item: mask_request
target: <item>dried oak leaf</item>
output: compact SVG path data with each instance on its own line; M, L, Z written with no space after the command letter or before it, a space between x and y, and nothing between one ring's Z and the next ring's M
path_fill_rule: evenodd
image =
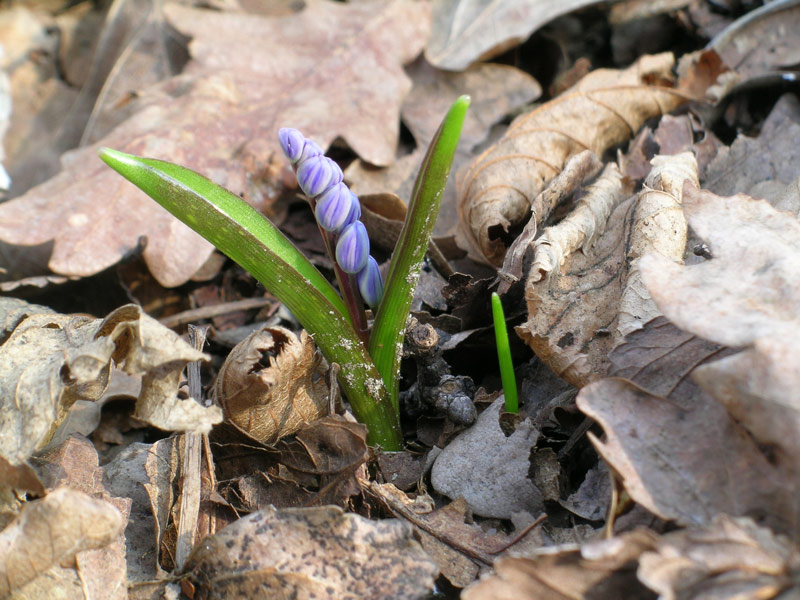
M656 545L657 535L646 529L638 529L615 538L585 543L578 548L573 544L560 547L543 549L529 557L501 557L494 565L495 573L466 589L462 595L463 600L517 600L523 598L541 600L605 599L622 598L629 600L650 600L655 596L636 579L637 561L642 552L650 550Z
M671 70L674 60L671 54L645 56L624 71L601 69L590 73L567 93L514 120L504 136L458 173L456 180L460 223L465 245L475 258L499 266L502 262L506 249L498 234L521 222L529 215L531 204L549 180L559 173L571 156L588 149L600 156L607 149L628 139L635 134L647 119L670 111L689 99L686 95L667 85L671 79Z
M593 3L597 0L569 0L558 2L542 0L441 0L434 3L434 24L425 54L430 63L440 68L455 71L462 71L475 61L488 59L519 44L545 23L559 16Z
M118 126L100 143L131 153L169 160L199 171L235 193L243 193L257 209L266 210L283 164L275 131L282 126L295 126L324 147L339 135L364 159L379 166L392 163L398 138L399 108L411 85L401 66L416 57L428 35L429 4L402 0L376 5L309 0L302 12L281 18L193 9L173 4L164 8L169 19L180 32L193 38L189 48L193 57L183 74L148 90L149 101L133 116ZM54 240L50 269L61 274L86 276L104 269L135 248L141 235L148 238L143 257L154 276L165 286L176 286L188 280L206 261L213 247L100 162L96 156L96 145L64 154L63 172L22 196L0 205L0 239L14 244L33 245Z
M186 566L186 575L195 588L195 598L266 597L277 600L298 599L353 600L367 598L378 600L426 598L439 570L413 538L411 527L401 522L371 521L331 506L316 508L279 510L271 507L242 518L215 535L208 537L197 546Z
M177 395L180 374L187 362L205 359L205 355L195 350L173 332L165 328L134 305L126 305L112 312L104 319L56 314L33 314L20 321L0 347L0 414L5 428L0 439L0 456L12 465L22 465L31 454L50 440L69 409L78 400L98 400L107 386L111 368L115 365L127 373L142 377L141 391L136 406L136 417L164 430L206 430L221 419L221 411L215 407L205 408L193 399L181 400Z
M49 584L56 582L47 574L53 566L73 564L82 551L102 548L115 541L124 529L124 519L116 508L104 500L92 498L81 492L67 488L59 488L41 499L26 504L18 518L0 533L0 596L7 597L13 592L22 597L52 597L53 588ZM36 581L40 576L45 580L43 590ZM49 586L50 595L44 595Z
M800 286L796 275L800 267L800 223L795 215L775 210L766 202L741 195L725 198L688 186L684 189L684 208L690 225L708 244L714 258L701 264L683 267L655 255L647 255L641 259L641 273L650 293L663 313L680 328L718 343L745 350L696 370L693 377L718 401L761 443L773 446L796 471L800 457L800 394L800 369L797 357L800 353Z
M215 397L225 412L226 419L254 439L266 444L273 444L281 438L297 432L303 424L312 422L327 414L329 393L325 375L327 364L318 352L312 339L303 331L299 340L293 332L281 327L262 327L248 336L231 351L220 370L215 387Z
M654 548L643 553L639 558L638 578L664 600L677 600L683 598L702 598L706 600L728 600L732 598L756 598L760 599L795 598L800 594L800 553L788 539L756 525L751 519L718 515L707 526L676 531L662 536Z

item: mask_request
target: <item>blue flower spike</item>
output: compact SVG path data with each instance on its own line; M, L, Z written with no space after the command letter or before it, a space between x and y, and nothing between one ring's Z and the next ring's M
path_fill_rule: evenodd
M369 255L367 264L357 275L357 281L360 294L366 303L373 309L379 305L383 294L383 282L377 261Z
M366 266L369 256L369 240L367 230L363 223L359 221L355 221L346 227L340 234L336 247L336 258L337 262L343 271L349 274L356 274Z
M315 216L321 227L327 231L334 233L338 232L353 221L351 216L354 212L354 204L358 204L358 201L346 185L341 182L329 188L318 197L315 210Z

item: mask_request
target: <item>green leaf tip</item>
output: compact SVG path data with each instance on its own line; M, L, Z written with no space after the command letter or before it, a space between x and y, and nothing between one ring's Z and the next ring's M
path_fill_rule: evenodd
M518 410L518 400L517 387L511 355L507 328L502 303L499 295L493 291L491 298L492 311L499 364L505 400L505 412L517 414Z
M458 98L452 105L432 140L420 167L409 204L407 215L394 252L385 285L383 299L378 308L369 345L369 351L390 393L395 410L399 410L399 374L405 328L424 257L428 247L439 210L445 186L453 161L470 100L469 96L464 95Z

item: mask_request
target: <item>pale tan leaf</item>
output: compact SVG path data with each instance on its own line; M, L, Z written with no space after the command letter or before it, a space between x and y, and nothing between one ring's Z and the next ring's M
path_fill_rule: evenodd
M212 424L221 420L221 411L215 407L205 408L193 399L182 400L177 396L179 375L188 361L205 359L205 355L193 349L175 334L141 311L138 306L128 305L114 311L105 319L45 313L30 315L18 322L0 347L0 411L5 429L0 439L0 456L13 465L23 464L33 451L42 447L50 440L71 406L78 400L94 401L100 398L108 384L111 369L114 364L127 373L142 377L142 386L136 408L137 417L164 429L207 430Z
M561 268L567 256L580 249L587 255L598 238L605 230L608 219L612 211L625 197L625 189L620 171L615 163L609 163L595 183L588 187L585 194L569 215L556 225L547 228L534 243L534 261L530 271L529 281L538 282L550 272Z
M216 398L225 411L226 418L251 437L265 444L273 444L281 438L297 432L301 426L319 419L328 412L329 392L325 376L327 364L318 352L312 339L303 331L299 340L293 332L280 327L264 327L251 334L233 349L220 370L215 389ZM268 358L268 366L263 365Z
M578 548L575 544L553 548L546 548L530 556L522 557L502 557L495 564L495 573L468 588L462 595L463 600L518 600L522 599L553 600L601 599L622 598L629 600L644 600L653 597L636 579L636 562L642 552L653 549L658 537L651 531L641 528L612 539L592 541L584 544Z
M286 166L276 136L279 127L294 126L324 147L340 136L365 160L382 166L393 162L399 134L399 109L412 84L401 68L417 56L427 36L431 12L428 3L400 0L380 5L307 0L305 10L282 18L194 9L174 4L164 7L168 18L181 33L191 37L192 58L183 74L147 90L147 99L136 114L119 125L100 143L130 153L169 160L198 171L234 192L244 194L256 208L266 212L280 191L281 172ZM135 248L142 234L149 240L143 256L156 279L167 287L184 283L205 263L213 247L98 160L94 145L64 155L61 173L22 196L0 205L0 239L14 244L33 245L54 240L50 268L60 274L87 276L107 267Z
M486 60L522 42L540 27L552 19L587 5L594 4L597 0L566 0L559 2L544 0L440 0L434 3L434 20L433 29L425 54L430 63L443 69L461 71L477 60Z
M124 529L124 520L119 511L106 501L92 498L85 494L68 488L59 488L40 500L33 501L25 505L19 517L0 533L0 596L7 597L11 592L19 590L56 565L71 563L77 554L88 549L102 548L112 542Z
M647 255L641 259L642 276L654 300L667 317L684 330L725 345L746 348L743 352L698 369L696 376L705 389L724 404L732 414L762 443L774 444L795 466L800 458L800 444L797 432L800 427L800 405L797 400L800 381L797 357L800 353L800 287L797 276L800 271L800 223L793 214L775 210L766 202L741 195L725 198L687 186L684 191L684 208L690 225L710 247L713 258L701 264L683 267L656 255Z
M203 597L261 597L279 600L310 600L314 598L325 600L368 598L379 600L426 598L439 571L413 538L411 526L400 522L368 520L335 507L279 510L271 507L240 519L198 546L187 564L186 574Z
M698 178L697 162L692 152L685 152L677 155L667 156L657 155L651 161L652 169L645 180L643 189L638 196L627 256L630 265L627 279L620 303L620 310L617 326L618 340L648 322L661 314L648 293L639 273L638 258L649 252L655 252L677 263L682 263L687 239L687 223L681 206L683 182L687 180L695 186L699 185Z
M794 598L800 594L797 578L800 573L800 553L788 539L756 525L751 519L730 517L723 514L716 517L705 528L680 530L662 536L655 547L643 553L639 558L638 578L665 600L678 600L682 598L701 598L709 600L728 600L734 598Z

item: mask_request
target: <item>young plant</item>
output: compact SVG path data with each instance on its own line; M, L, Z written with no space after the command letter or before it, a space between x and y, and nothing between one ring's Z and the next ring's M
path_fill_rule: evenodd
M429 242L469 101L468 96L461 96L450 108L428 149L415 184L406 219L390 265L385 290L375 261L371 256L357 198L341 181L341 171L316 145L294 129L281 129L279 140L296 173L301 188L309 198L329 252L333 256L341 297L329 282L272 223L243 200L191 170L161 160L142 158L105 148L100 150L101 159L248 271L287 306L313 338L327 359L339 365L338 383L349 400L356 418L368 426L368 441L387 450L399 450L402 446L397 399L399 370L405 327L424 254ZM377 310L371 334L367 329L361 298Z
M514 414L518 413L518 398L516 382L511 356L509 341L505 318L501 300L497 293L493 292L491 298L492 310L498 358L505 400L505 412Z

